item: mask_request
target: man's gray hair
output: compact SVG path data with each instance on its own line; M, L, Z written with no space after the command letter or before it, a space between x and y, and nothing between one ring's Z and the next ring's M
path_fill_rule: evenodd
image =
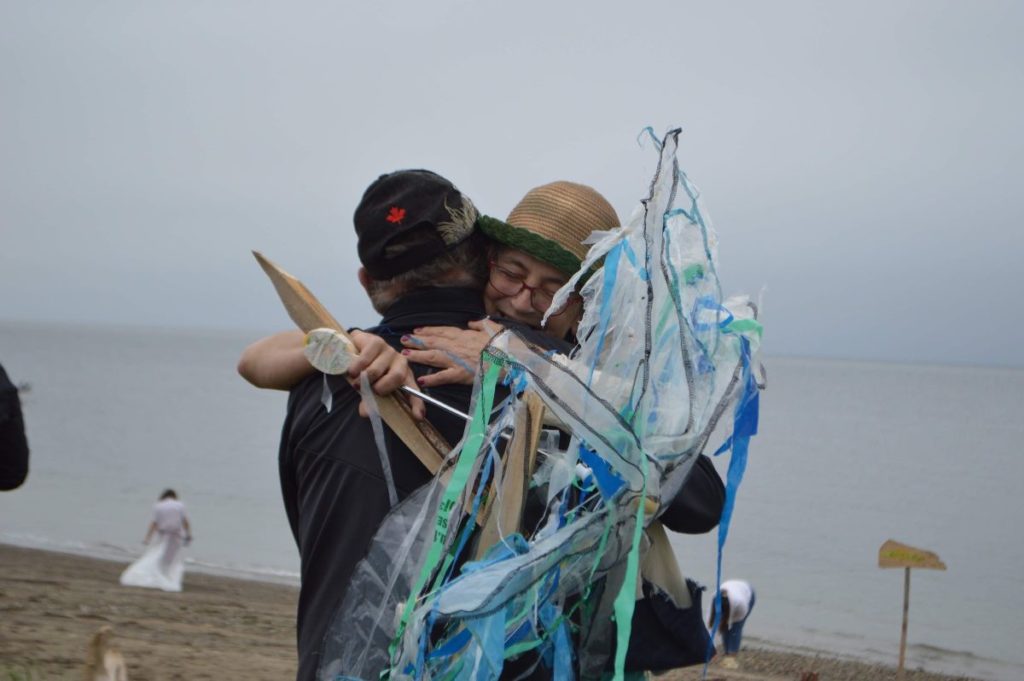
M403 296L416 290L437 287L461 287L474 288L482 291L489 277L488 248L485 238L477 233L441 255L418 267L386 280L371 280L367 287L367 292L374 309L382 314Z

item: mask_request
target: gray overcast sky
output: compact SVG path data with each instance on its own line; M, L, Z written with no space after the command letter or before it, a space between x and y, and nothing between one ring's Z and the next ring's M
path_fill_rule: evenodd
M305 281L346 324L365 325L376 319L357 285L351 213L364 187L382 171L425 166L452 178L484 211L503 216L531 186L560 178L585 182L605 193L625 219L646 190L656 157L650 144L635 141L642 127L684 127L679 160L702 193L720 237L721 275L726 293L765 291L766 351L775 354L1022 365L1014 343L1024 335L1017 261L1024 250L1021 156L1024 143L1024 2L531 2L32 2L0 2L0 319L275 329L289 324L248 250L260 249Z

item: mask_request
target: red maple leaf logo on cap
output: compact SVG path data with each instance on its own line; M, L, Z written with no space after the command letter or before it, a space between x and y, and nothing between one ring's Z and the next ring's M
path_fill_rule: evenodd
M406 214L406 209L392 206L386 218L386 220L391 223L401 223Z

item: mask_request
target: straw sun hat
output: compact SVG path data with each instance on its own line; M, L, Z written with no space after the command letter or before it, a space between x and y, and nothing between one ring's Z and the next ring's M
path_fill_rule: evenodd
M566 181L558 181L531 189L513 209L505 221L482 215L477 222L482 232L497 242L523 251L570 275L577 271L589 247L580 243L594 230L607 230L620 226L615 210L601 194L589 186Z

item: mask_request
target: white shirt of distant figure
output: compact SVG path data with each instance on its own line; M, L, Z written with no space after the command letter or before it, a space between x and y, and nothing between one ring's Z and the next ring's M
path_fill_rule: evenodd
M172 490L165 490L153 510L153 517L143 543L149 545L143 555L126 569L120 577L120 583L125 586L131 586L161 589L165 591L177 592L181 591L184 572L184 556L181 549L191 541L191 529L184 504L177 499L176 493ZM150 540L155 534L158 540L151 544Z
M721 584L721 591L727 593L730 609L727 620L731 623L735 623L743 621L749 613L752 591L751 585L747 582L742 580L727 580Z

